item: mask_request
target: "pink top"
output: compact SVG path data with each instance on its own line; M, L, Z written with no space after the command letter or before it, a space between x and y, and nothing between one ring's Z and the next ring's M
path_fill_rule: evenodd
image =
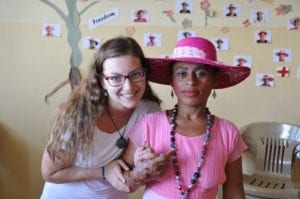
M209 141L207 152L204 160L204 164L201 171L201 176L197 181L196 185L192 189L189 195L189 198L196 198L215 199L217 194L218 186L225 182L226 178L225 173L225 167L228 162L231 162L239 158L247 147L240 135L236 126L229 121L219 118L215 116L214 123ZM170 130L171 128L165 111L161 111L159 112L151 113L143 117L128 134L129 137L134 144L138 147L143 145L145 141L148 141L156 153L165 153L171 150L170 145ZM176 135L177 155L179 170L181 174L182 183L184 190L189 183L196 169L200 151L204 141L204 136L187 137L177 133ZM150 189L162 197L175 199L180 198L180 194L177 188L173 166L173 165L170 159L170 167L164 175L151 182L147 183L146 189Z

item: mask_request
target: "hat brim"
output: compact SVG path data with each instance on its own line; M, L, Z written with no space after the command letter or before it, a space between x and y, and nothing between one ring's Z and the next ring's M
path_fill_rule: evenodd
M277 56L280 56L280 54L284 55L286 58L288 55L288 54L284 52L279 52L275 53Z
M150 72L149 80L156 83L170 85L171 83L171 77L170 64L181 61L190 63L205 64L214 67L218 68L219 70L217 78L217 82L214 88L216 89L220 89L224 88L231 87L241 82L245 79L250 75L250 68L242 66L231 66L215 61L205 59L193 58L147 58L151 73Z

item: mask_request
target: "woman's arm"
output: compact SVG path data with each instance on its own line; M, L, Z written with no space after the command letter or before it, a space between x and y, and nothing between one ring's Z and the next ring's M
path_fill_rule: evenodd
M226 176L226 180L224 184L223 185L223 199L245 199L244 189L243 182L242 163L242 162L241 158L239 158L233 162L227 163L225 170Z
M50 157L48 151L45 149L43 154L41 168L42 175L45 181L51 182L54 183L62 183L78 181L92 179L98 179L102 178L102 175L101 168L97 168L91 169L78 167L74 166L73 167L71 163L64 161L63 151L60 155L60 159L55 164L53 161Z
M110 183L116 188L123 191L130 191L128 190L124 190L123 188L125 183L131 192L135 190L147 181L162 175L166 171L168 167L168 161L170 154L168 153L164 155L158 155L154 153L148 144L140 148L136 148L130 140L128 147L124 153L122 157L125 163L133 169L123 171L123 177L120 176L117 172L113 172L113 167L107 167L107 178Z

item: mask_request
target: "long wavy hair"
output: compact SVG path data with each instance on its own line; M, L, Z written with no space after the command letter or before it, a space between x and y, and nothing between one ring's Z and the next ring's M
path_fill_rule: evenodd
M50 135L47 150L51 158L55 162L61 158L65 161L73 163L77 154L83 154L83 157L86 159L90 151L90 145L92 142L97 119L101 114L107 104L107 96L104 95L104 91L100 80L103 69L103 64L105 60L124 55L132 55L141 59L142 66L146 72L146 87L142 99L153 101L160 104L160 100L154 93L149 84L148 79L150 71L143 52L140 46L133 38L127 37L116 37L105 42L95 54L94 61L90 66L88 75L82 82L79 87L72 92L66 101L59 106L53 117L50 128ZM60 155L63 151L63 156Z

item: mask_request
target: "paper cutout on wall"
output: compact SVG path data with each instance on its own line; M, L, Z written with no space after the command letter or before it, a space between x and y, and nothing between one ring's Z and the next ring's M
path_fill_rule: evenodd
M149 20L149 14L147 10L145 9L139 9L137 10L132 10L132 12L131 17L133 22L138 23L147 23Z
M61 26L60 24L48 23L43 23L42 26L42 34L43 36L52 37L61 37Z
M251 24L250 20L248 19L247 19L243 21L243 24L245 28L249 27Z
M192 37L196 36L196 32L194 31L185 30L183 31L178 31L178 38L177 36L178 40L184 39L182 38Z
M280 15L286 15L290 12L292 12L292 5L287 5L281 4L276 8L275 9L277 16Z
M252 57L247 55L236 55L234 56L233 65L236 66L242 66L251 67L252 65Z
M292 53L291 49L274 49L273 52L273 61L276 62L290 62L292 57Z
M254 39L255 43L262 44L270 44L271 42L271 31L263 30L256 30L254 35Z
M94 37L86 36L88 37L84 37L83 42L83 48L91 49L96 50L94 49L99 49L101 45L101 38L95 37Z
M269 19L269 11L267 10L255 10L253 11L252 11L250 16L251 22L251 23L256 24L261 24L268 23Z
M256 74L256 86L261 87L274 87L275 83L274 85L274 74L270 74L258 73L260 74Z
M290 71L288 66L277 66L276 71L276 76L281 77L289 77L289 75Z
M225 37L219 38L214 37L214 38L211 39L211 41L214 45L217 51L221 51L228 50L229 48L229 39Z
M208 0L203 0L205 1L201 1L200 4L201 9L205 11L208 11L211 5Z
M236 17L241 16L241 4L235 4L229 3L231 4L225 4L223 10L224 16L229 17Z
M291 30L300 30L300 17L290 17L288 20L288 29Z
M107 23L118 17L119 12L117 7L113 9L108 11L100 15L95 17L88 20L89 28L90 30L95 28L99 26Z
M126 27L125 31L127 36L132 36L135 32L136 31L135 27L131 26L127 26L129 27Z
M176 23L176 21L173 16L174 15L173 10L165 10L167 11L162 11L162 13L166 14L167 18L168 16L172 22Z
M191 14L192 12L193 6L191 1L189 0L177 0L176 3L176 13L183 14Z
M161 34L155 33L145 33L144 36L144 46L153 47L160 47L162 42L162 39Z
M201 2L200 1L200 6L201 8L204 12L205 17L204 18L205 22L204 20L204 26L207 27L208 23L208 17L210 16L214 16L214 12L209 10L209 9L211 5L208 1L209 0L205 0Z
M228 33L229 31L229 27L225 26L221 28L221 32L224 33Z
M182 24L183 28L187 29L188 28L192 28L192 21L189 19L184 19L182 22Z

